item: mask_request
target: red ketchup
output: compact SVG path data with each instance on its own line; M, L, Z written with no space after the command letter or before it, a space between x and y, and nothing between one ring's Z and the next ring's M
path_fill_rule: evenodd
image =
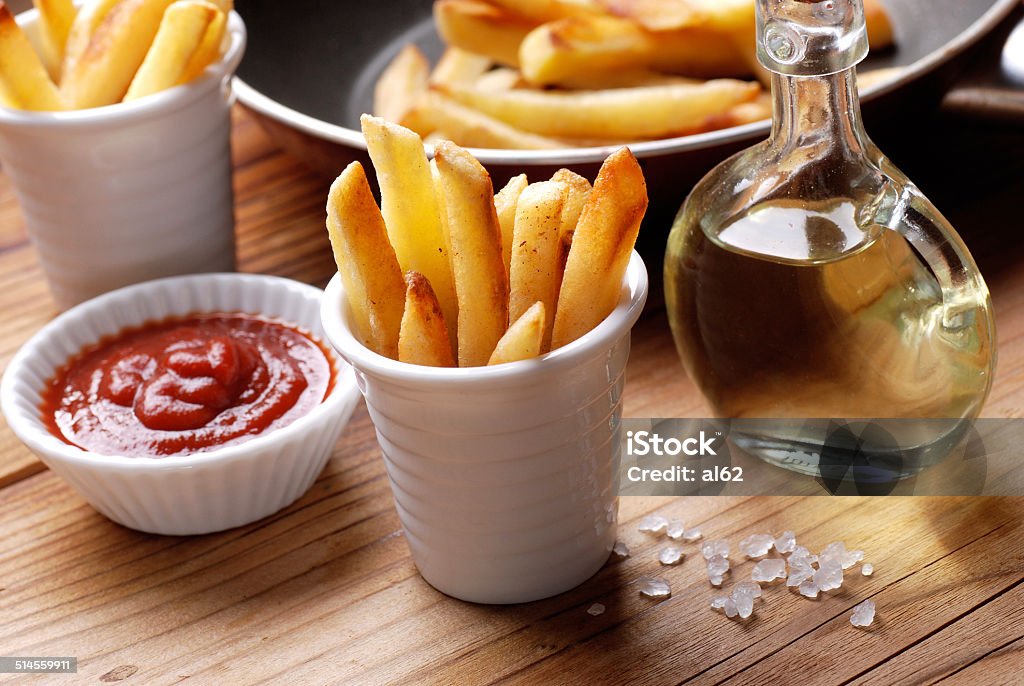
M54 434L71 444L99 454L154 457L192 454L243 442L291 423L321 403L334 384L330 357L320 343L296 328L250 315L219 313L167 320L129 329L85 349L69 360L47 384L40 409Z

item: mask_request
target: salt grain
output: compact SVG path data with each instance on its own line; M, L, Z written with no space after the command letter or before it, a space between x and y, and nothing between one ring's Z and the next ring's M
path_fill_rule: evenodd
M856 627L864 628L869 626L873 623L875 615L875 603L870 600L865 600L854 608L850 618L851 624Z
M795 545L792 552L788 558L791 564L794 560L803 560L809 563L814 563L818 561L818 556L812 554L806 547L799 545Z
M774 544L774 537L764 534L754 534L747 537L740 542L739 547L740 552L751 558L758 558L763 557L769 553Z
M774 546L779 553L784 554L792 552L796 545L796 539L794 531L784 531L780 536L775 539Z
M735 598L740 595L748 595L752 598L762 598L763 592L759 584L751 582L740 582L733 587L732 592L732 597Z
M711 609L724 609L728 600L728 598L724 596L719 596L712 599L711 604Z
M730 567L729 560L721 555L713 555L707 562L707 572L710 583L714 586L721 586L724 579L724 574L728 572Z
M819 590L813 579L805 579L799 586L799 591L801 595L810 598L817 598L818 596Z
M812 577L815 571L811 563L806 558L794 556L788 560L789 568L787 582L787 586L794 587L799 586L806 580Z
M719 556L725 558L729 558L730 550L728 542L724 540L714 540L705 542L701 548L702 554L709 561L712 557Z
M818 570L814 571L813 581L819 591L826 591L838 589L842 586L844 580L842 567L837 561L829 559L821 563Z
M640 532L651 533L658 533L665 529L668 526L669 522L665 517L658 515L649 515L642 518L638 524L638 529Z
M612 551L614 554L621 558L626 558L630 556L630 551L627 545L624 542L618 541L614 545Z
M842 562L842 567L844 570L852 567L859 562L863 560L864 556L864 552L859 550L852 551L849 551L843 555Z
M593 616L598 616L604 613L606 609L605 605L598 603L594 603L588 608L587 613Z
M751 577L754 582L770 582L779 579L785 579L787 575L786 568L786 561L783 559L766 559L758 562L753 569Z
M698 540L702 538L702 534L701 529L695 528L684 531L683 536L683 540L687 542L693 542Z
M670 539L677 540L683 537L685 530L684 523L680 520L671 520L668 524L666 530L666 534Z
M681 549L675 546L669 546L660 551L658 559L662 565L678 565L683 559L684 555Z
M654 598L662 598L671 596L671 587L664 579L646 576L642 576L638 581L639 594Z
M861 568L861 574L864 576L871 576L873 573L873 565L869 563L864 563Z

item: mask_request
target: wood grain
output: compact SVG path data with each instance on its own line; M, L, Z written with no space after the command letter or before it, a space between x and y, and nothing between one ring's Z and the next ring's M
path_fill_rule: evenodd
M119 527L97 514L18 443L5 424L0 425L0 655L77 655L80 673L64 683L217 684L512 684L1017 683L1024 647L1024 502L1010 498L622 498L620 536L632 550L630 558L611 560L595 577L569 593L545 601L510 607L485 607L453 601L428 587L410 561L369 417L361 406L347 428L327 468L310 492L289 508L253 525L209 536L178 538L145 535ZM817 549L835 539L864 550L877 571L869 579L851 569L843 590L811 602L778 585L768 588L751 621L734 623L708 607L713 596L696 543L685 545L686 560L677 567L662 567L655 557L665 542L636 532L636 520L650 511L681 518L710 537L737 541L750 532L794 529L802 543ZM236 112L234 150L240 264L244 270L269 272L323 286L334 272L324 227L326 181L277 151L251 119ZM54 313L7 179L0 178L0 365ZM1024 271L1018 268L1022 247L978 232L972 243L993 288L999 321L1000 369L986 414L1019 417L1024 403ZM680 368L661 313L644 318L635 332L625 403L626 416L701 416L708 410ZM672 598L659 602L639 596L636 581L643 574L664 576L673 586ZM849 625L850 608L869 596L878 604L878 623L866 632ZM956 213L991 212L992 193L962 198ZM749 576L751 562L741 562L732 571L733 580ZM595 601L608 607L596 618L585 611ZM41 677L21 676L10 683L49 683ZM1013 194L997 187L996 196L1017 207Z

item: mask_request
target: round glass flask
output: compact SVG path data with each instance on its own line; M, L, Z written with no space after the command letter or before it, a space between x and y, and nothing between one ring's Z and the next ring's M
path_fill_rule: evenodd
M733 419L730 437L742 448L770 462L816 476L822 475L823 448L829 448L838 422L819 419L866 420L858 425L885 429L857 434L849 444L864 468L878 467L876 478L908 476L945 457L963 437L990 390L995 365L994 324L989 292L966 246L945 218L866 136L861 118L854 68L869 52L862 0L757 0L757 48L759 61L772 74L773 124L770 139L730 158L710 172L694 189L677 217L669 238L665 264L666 299L672 332L685 369L720 417Z

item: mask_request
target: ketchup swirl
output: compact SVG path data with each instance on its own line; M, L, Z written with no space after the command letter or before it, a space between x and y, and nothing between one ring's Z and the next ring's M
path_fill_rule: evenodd
M326 397L333 382L331 360L321 345L303 332L283 324L243 314L211 314L168 320L125 331L86 349L71 359L48 383L41 408L55 435L84 449L103 454L153 457L191 454L241 442L286 425L309 412Z

